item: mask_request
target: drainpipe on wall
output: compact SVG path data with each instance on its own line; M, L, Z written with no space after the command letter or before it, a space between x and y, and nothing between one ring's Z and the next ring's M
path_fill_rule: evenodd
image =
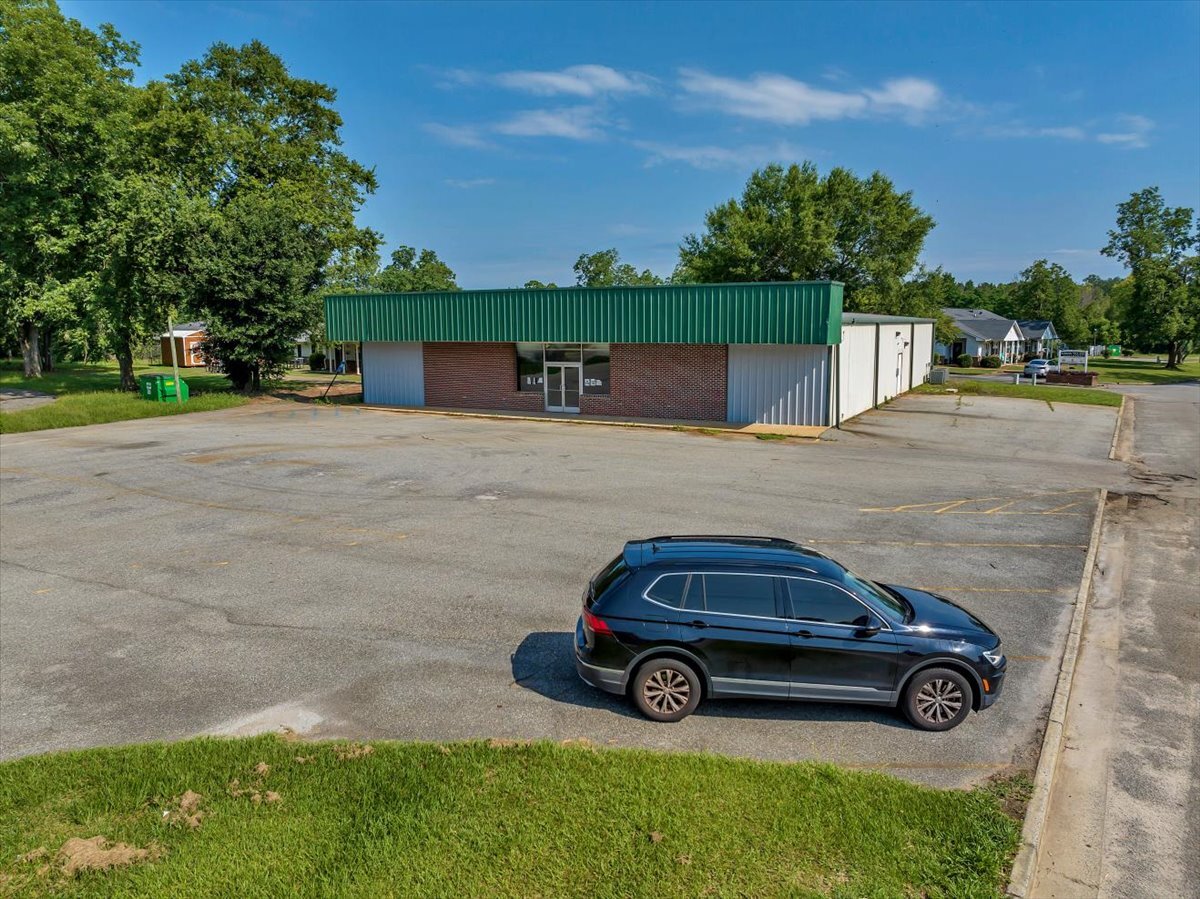
M878 405L879 362L879 354L881 335L881 325L876 323L876 336L874 354L873 387L872 407L877 409Z
M915 329L916 325L914 321L911 325L909 357L910 355L910 379L909 390L911 391L915 386L914 382L915 360Z
M841 429L840 402L840 346L830 345L828 353L832 376L830 380L833 389L832 406L834 425L837 429Z

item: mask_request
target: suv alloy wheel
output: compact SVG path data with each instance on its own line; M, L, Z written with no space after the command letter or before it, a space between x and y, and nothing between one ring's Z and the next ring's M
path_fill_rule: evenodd
M917 728L932 731L944 731L952 729L967 717L972 707L973 692L970 684L964 676L956 671L944 668L932 668L920 672L913 677L906 690L903 705L906 716Z
M653 720L663 722L676 722L690 715L698 705L702 694L702 685L694 670L685 663L667 658L650 660L639 668L632 682L631 691L635 704L642 713Z

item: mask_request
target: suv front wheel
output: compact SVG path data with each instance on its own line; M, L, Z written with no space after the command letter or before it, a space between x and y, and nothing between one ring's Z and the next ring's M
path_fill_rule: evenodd
M699 704L702 688L699 678L693 669L685 663L667 658L650 660L638 669L631 686L632 697L639 710L648 718L662 722L676 722L690 715Z
M921 729L931 731L947 731L961 723L971 711L973 698L972 688L966 677L954 670L943 668L932 668L920 672L913 677L906 690L903 705L904 712L911 723Z

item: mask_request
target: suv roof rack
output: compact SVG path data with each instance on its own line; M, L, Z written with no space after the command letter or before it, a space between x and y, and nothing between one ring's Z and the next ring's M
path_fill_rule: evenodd
M794 546L795 542L784 538L763 536L731 535L663 535L650 538L642 542L653 544L679 542L732 542L745 543L752 542L773 545L783 545Z

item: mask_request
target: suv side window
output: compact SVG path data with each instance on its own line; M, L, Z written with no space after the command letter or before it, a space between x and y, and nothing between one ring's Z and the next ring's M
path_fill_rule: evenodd
M688 574L668 574L659 578L646 592L647 597L655 601L678 609L682 604L688 579Z
M829 583L810 579L786 578L794 616L797 620L821 623L865 626L869 621L870 613L866 607L843 590Z
M770 618L776 618L775 583L777 579L769 576L732 574L703 574L705 609L710 612Z

